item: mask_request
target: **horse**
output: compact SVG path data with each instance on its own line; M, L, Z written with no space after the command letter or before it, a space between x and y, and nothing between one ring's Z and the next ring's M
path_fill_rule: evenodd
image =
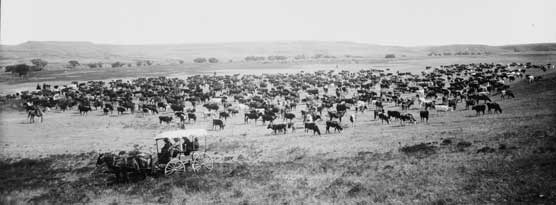
M103 153L98 156L96 166L98 168L104 165L106 165L108 169L107 173L112 173L116 175L116 181L121 183L121 181L125 182L129 181L129 173L137 173L142 174L144 178L153 171L153 159L152 155L143 153L131 155L118 155L111 153Z
M43 113L39 108L35 108L35 109L28 111L28 116L30 123L34 123L35 122L34 118L36 117L40 117L41 121L42 124L43 120Z

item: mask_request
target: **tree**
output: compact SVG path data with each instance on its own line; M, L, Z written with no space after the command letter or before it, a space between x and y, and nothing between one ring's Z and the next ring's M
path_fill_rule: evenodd
M195 58L193 61L196 63L206 63L207 61L207 59L205 58L200 58L202 57L198 58Z
M387 58L395 58L395 55L393 54L388 54L384 57Z
M74 68L80 65L80 63L76 60L72 60L68 61L68 63L71 68Z
M208 59L209 63L218 63L219 62L218 59L217 59L213 57L212 57Z
M16 64L18 65L14 65L6 66L6 72L8 72L17 73L19 77L20 76L24 76L28 74L31 70L31 66L30 66L26 64Z
M125 64L120 62L116 62L111 64L113 68L121 67Z
M34 66L34 70L39 71L43 69L48 63L47 61L40 59L32 59L31 62Z

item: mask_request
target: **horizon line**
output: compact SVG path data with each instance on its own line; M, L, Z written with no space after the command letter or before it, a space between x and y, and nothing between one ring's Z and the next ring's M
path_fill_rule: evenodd
M30 40L19 43L13 44L4 44L0 42L0 46L16 46L28 43L38 42L39 43L87 43L99 45L105 45L128 46L157 46L180 45L210 44L230 44L253 43L284 43L297 42L301 43L305 42L324 43L345 43L358 44L380 46L403 47L427 47L450 46L466 45L471 46L491 46L495 47L508 46L527 45L542 44L556 44L556 42L539 42L517 43L503 44L469 43L457 43L439 44L417 45L396 45L388 44L370 43L351 41L343 40L339 41L329 40L331 41L321 40L272 40L250 41L224 41L220 42L216 41L212 42L188 42L160 43L106 43L82 40L69 41L63 40Z

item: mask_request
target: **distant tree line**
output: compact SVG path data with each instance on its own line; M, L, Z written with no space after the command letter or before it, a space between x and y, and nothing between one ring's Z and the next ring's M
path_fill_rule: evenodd
M486 52L482 52L476 51L478 52L468 51L459 51L454 53L448 52L441 52L443 53L437 52L431 52L426 55L431 56L450 56L455 55L453 56L471 55L487 55L490 53Z
M213 63L217 63L220 61L216 58L212 57L208 58L209 59L202 57L198 57L200 58L196 58L192 61L195 63L207 63L205 62Z
M48 64L49 63L45 60L41 59L32 59L30 61L32 65L28 65L25 63L21 64L9 65L4 68L6 73L7 72L11 72L12 74L16 74L20 77L23 77L28 75L28 73L33 72L40 71L44 69Z
M395 58L396 57L395 54L387 54L386 53L385 58Z

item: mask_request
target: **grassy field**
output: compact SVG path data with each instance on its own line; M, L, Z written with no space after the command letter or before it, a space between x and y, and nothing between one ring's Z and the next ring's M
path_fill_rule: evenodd
M44 123L27 124L24 113L5 108L0 114L1 145L0 170L0 204L36 203L156 204L160 203L181 204L282 204L316 203L365 204L551 204L556 198L556 71L544 73L534 71L533 75L544 75L542 80L531 84L521 80L511 85L517 98L501 100L498 96L493 99L502 106L503 113L475 116L475 112L463 110L461 104L455 112L431 112L431 122L402 126L397 122L387 125L373 119L372 112L358 113L356 127L348 127L341 133L324 134L323 121L319 125L324 135L315 136L300 129L285 135L273 135L265 126L243 123L240 116L228 120L225 131L210 131L211 135L207 140L208 152L218 159L214 171L196 174L189 172L178 176L152 178L132 183L108 185L111 177L94 170L98 152L130 150L136 145L145 151L152 152L153 135L162 131L177 129L177 124L159 125L156 116L138 114L102 116L100 111L94 111L84 118L74 111L47 113ZM209 119L201 119L197 123L186 124L187 128L210 128ZM418 109L411 109L410 113L418 116ZM400 109L387 105L386 110ZM169 111L160 115L171 115Z

